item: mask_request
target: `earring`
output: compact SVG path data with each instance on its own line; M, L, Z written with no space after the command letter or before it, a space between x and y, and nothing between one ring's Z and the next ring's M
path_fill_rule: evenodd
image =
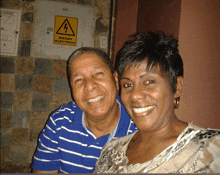
M179 105L180 97L178 97L174 99L174 108L177 109L179 108Z

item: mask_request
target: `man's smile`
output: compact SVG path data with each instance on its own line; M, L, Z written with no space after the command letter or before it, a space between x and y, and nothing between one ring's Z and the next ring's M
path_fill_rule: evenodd
M106 95L102 95L94 98L89 99L88 102L91 103L97 102L104 98L105 96Z

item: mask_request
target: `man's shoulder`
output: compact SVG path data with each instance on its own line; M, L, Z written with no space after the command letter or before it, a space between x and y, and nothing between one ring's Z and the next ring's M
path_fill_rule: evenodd
M60 107L55 110L51 113L52 116L56 116L63 113L75 113L75 111L76 111L78 107L75 102L69 102L71 103L61 105Z
M71 102L67 104L65 104L61 106L50 114L50 117L54 120L60 120L61 118L65 118L71 120L72 120L76 117L73 116L77 115L81 115L82 111L81 110L76 104L75 102Z

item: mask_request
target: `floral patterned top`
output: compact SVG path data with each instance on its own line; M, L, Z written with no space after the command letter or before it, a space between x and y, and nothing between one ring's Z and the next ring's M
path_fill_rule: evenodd
M220 130L214 129L207 129L201 128L189 123L187 128L184 129L175 142L159 154L152 159L144 163L132 164L128 165L128 159L126 156L126 151L130 141L137 131L130 135L114 140L103 147L101 154L96 164L96 167L94 173L220 173Z

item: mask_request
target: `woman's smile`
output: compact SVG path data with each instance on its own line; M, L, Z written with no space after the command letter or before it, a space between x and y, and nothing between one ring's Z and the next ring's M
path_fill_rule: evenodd
M155 105L151 106L150 106L138 108L133 108L133 111L134 113L139 115L140 114L145 114L146 115L152 111L155 106Z

